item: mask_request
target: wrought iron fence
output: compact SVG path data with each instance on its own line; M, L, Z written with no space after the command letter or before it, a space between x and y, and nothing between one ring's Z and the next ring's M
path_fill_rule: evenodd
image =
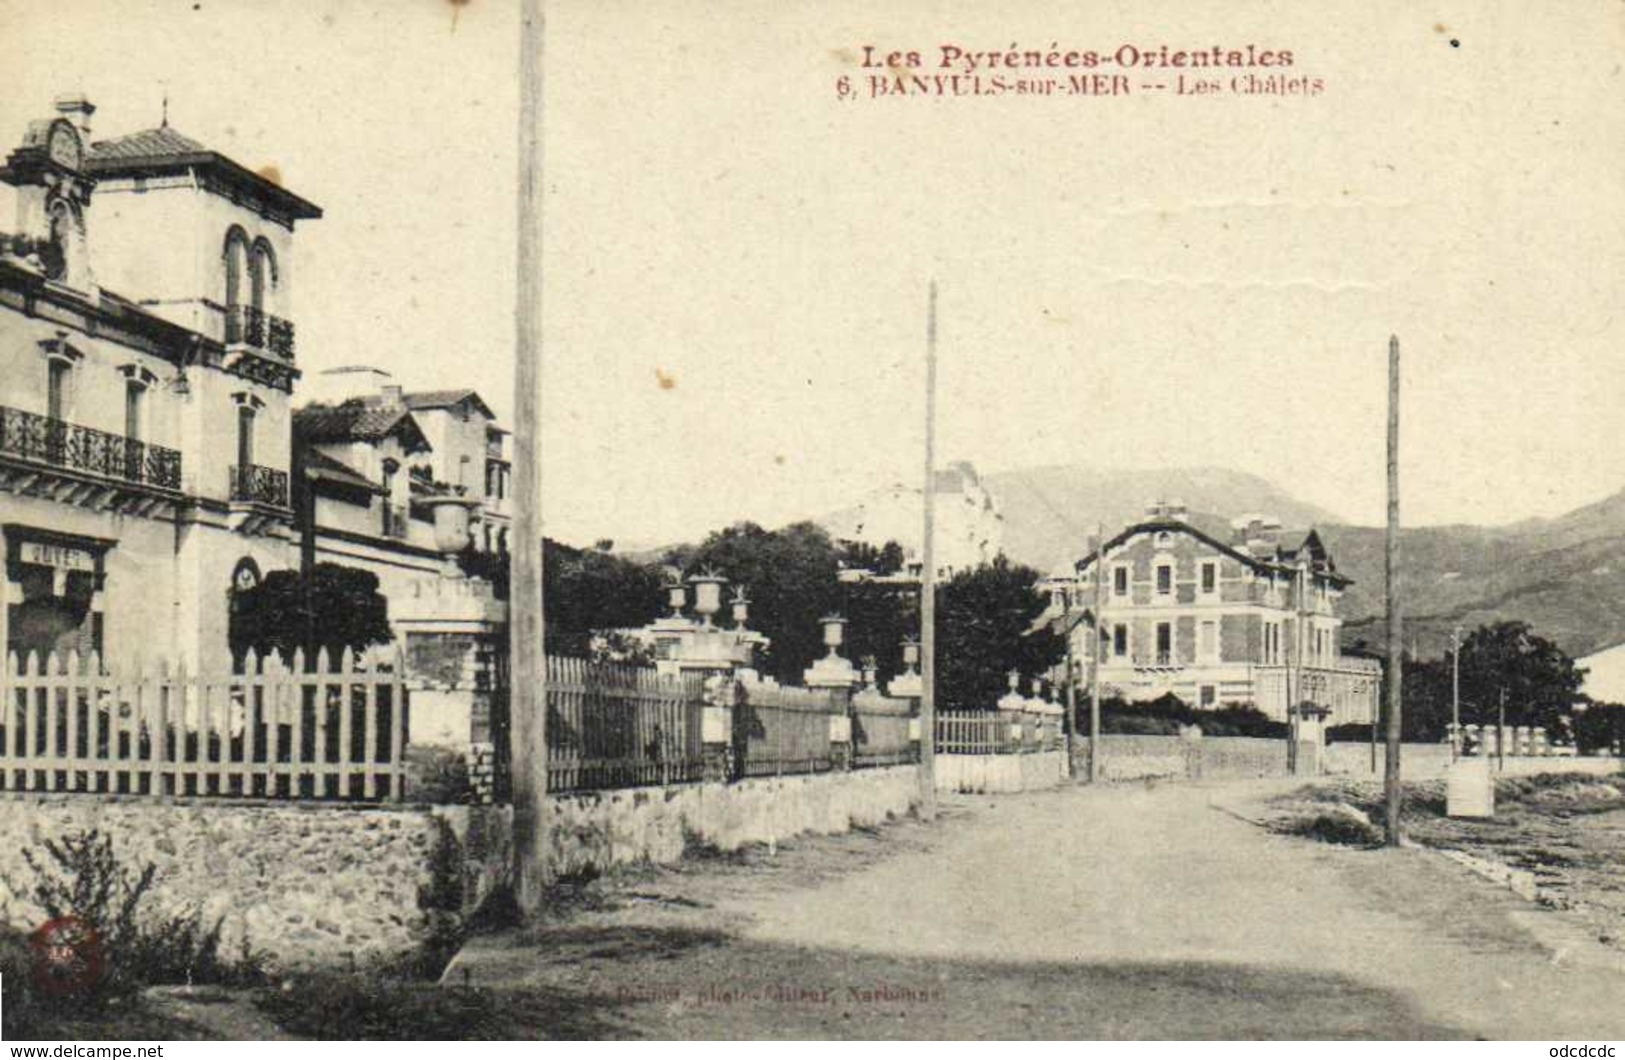
M1022 713L990 711L947 711L937 713L935 720L935 746L938 753L951 754L1022 754L1057 749L1060 743L1059 719L1047 724L1040 716Z
M764 682L740 684L742 694L736 701L732 712L734 772L738 775L754 776L824 772L833 768L830 719L837 711L839 705L831 693Z
M173 490L181 488L181 454L173 449L16 409L0 407L0 453L115 480Z
M289 472L251 464L230 466L229 496L232 501L250 502L285 508L289 506Z
M592 663L576 658L549 656L546 660L548 790L558 792L617 788L697 781L704 775L702 734L703 698L699 681L659 677L652 668Z
M863 767L915 762L918 757L918 743L910 738L913 707L911 700L887 698L871 690L853 696L852 714L853 765Z

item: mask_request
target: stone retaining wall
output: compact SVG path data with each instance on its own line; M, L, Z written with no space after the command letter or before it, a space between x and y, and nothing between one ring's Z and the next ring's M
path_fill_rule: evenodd
M135 872L149 862L159 869L158 883L148 900L155 911L201 910L208 923L222 922L223 954L235 958L244 940L274 968L334 965L407 955L458 931L463 921L510 878L512 810L508 806L370 807L117 799L86 795L37 795L0 798L0 917L17 930L31 931L45 916L28 898L35 875L21 856L25 847L43 853L41 842L94 828L110 837L120 862ZM554 871L564 875L647 861L674 862L696 844L727 850L810 832L834 833L908 814L918 800L917 767L910 765L814 775L565 795L552 798Z
M914 764L796 776L752 778L731 784L708 783L584 793L554 798L552 849L557 873L566 874L646 861L665 863L676 861L694 845L730 852L748 844L774 842L803 833L833 834L907 815L918 802L918 771Z
M26 847L43 855L42 842L94 828L110 838L121 864L135 873L149 862L158 868L157 884L147 900L157 912L200 910L207 923L221 922L224 955L237 957L244 940L274 967L337 963L411 953L473 911L505 876L509 846L506 808L466 807L383 809L236 803L121 801L86 795L12 797L0 802L0 913L12 927L31 931L45 916L28 898L35 875L21 856Z
M1064 751L1023 754L992 754L984 755L939 753L935 758L935 783L938 791L978 794L998 794L1040 790L1056 787L1066 781Z

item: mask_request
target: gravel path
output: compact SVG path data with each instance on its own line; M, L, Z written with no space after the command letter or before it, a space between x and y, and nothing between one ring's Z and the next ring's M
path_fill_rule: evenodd
M1625 1035L1625 978L1552 911L1539 910L1424 850L1357 851L1269 834L1225 810L1291 785L1261 782L1211 786L1109 787L950 803L936 826L902 825L871 835L805 841L729 863L692 865L612 882L564 922L527 936L480 940L461 956L452 979L510 989L571 990L604 1006L609 1035L676 1037L1374 1037L1615 1038Z

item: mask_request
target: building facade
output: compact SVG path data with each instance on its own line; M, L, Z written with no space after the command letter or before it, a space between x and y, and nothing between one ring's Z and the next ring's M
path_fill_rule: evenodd
M485 511L489 483L503 491L501 432L476 394L418 409L383 400L296 430L294 398L299 385L291 281L297 262L295 225L322 217L321 208L166 126L112 139L90 140L91 103L64 96L54 117L32 123L0 172L16 199L16 224L0 233L0 548L5 558L0 640L17 657L98 653L106 670L127 673L157 661L216 672L232 666L228 634L232 595L254 587L267 573L327 560L376 572L398 628L438 629L451 619L488 630L501 611L463 581L448 557L471 519L506 525L506 509Z
M88 139L93 106L81 98L63 98L56 117L32 123L0 174L17 198L17 218L0 258L0 524L7 564L0 628L10 653L99 652L112 665L135 665L142 656L198 664L226 653L225 612L229 592L284 564L292 539L289 399L297 376L289 278L295 225L321 216L321 209L166 127L99 142Z
M1376 661L1343 653L1337 602L1350 581L1339 572L1313 529L1287 544L1279 523L1259 516L1239 520L1228 542L1193 526L1181 506L1157 503L1146 516L1079 560L1070 576L1046 580L1056 608L1086 608L1096 624L1079 627L1078 654L1098 665L1103 695L1143 702L1170 693L1201 709L1248 704L1277 720L1286 720L1289 705L1313 703L1330 711L1329 724L1364 723L1375 718L1381 674ZM1097 563L1104 592L1096 600Z
M1003 551L1003 516L971 463L958 460L934 475L935 509L934 560L939 580L992 561ZM922 493L920 489L899 484L871 493L852 508L826 518L824 527L835 541L849 540L882 547L893 540L904 549L907 574L917 579L922 565Z

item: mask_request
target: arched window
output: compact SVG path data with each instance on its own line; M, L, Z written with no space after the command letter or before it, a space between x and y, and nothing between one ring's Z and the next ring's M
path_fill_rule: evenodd
M228 343L245 341L245 314L241 308L246 302L245 296L251 296L251 292L245 289L245 283L250 282L251 265L248 239L246 233L239 226L232 226L227 233L223 249L225 288L226 337Z
M270 243L262 237L254 241L250 257L251 303L257 311L268 312L270 308L268 293L276 290L278 279L275 255Z

